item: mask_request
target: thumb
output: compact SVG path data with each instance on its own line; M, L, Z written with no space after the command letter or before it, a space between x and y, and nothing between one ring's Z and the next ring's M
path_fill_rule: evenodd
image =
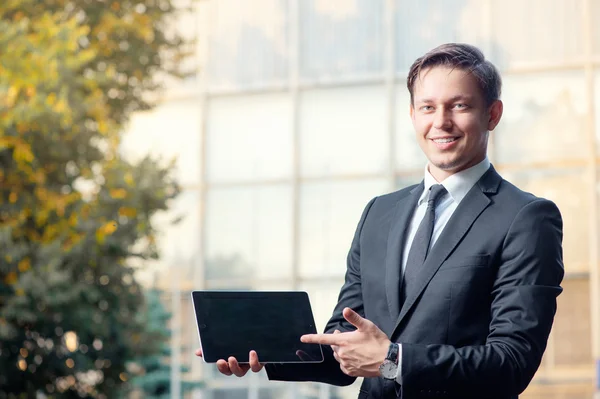
M350 308L345 308L343 311L343 315L344 317L347 321L358 329L362 329L366 328L369 324L369 321L361 316Z

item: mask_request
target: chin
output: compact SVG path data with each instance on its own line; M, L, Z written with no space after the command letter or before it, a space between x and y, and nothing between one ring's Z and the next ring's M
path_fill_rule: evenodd
M440 161L432 162L432 163L436 168L445 171L452 171L459 168L464 163L459 160L442 160L444 161Z

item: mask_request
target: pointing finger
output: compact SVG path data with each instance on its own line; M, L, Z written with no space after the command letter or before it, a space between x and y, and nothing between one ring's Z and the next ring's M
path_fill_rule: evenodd
M342 336L345 334L308 334L301 337L301 342L305 343L309 343L327 345L339 345L346 339Z
M337 345L331 345L331 347L334 352L334 356L336 355L338 350L339 350L339 346ZM335 334L340 334L341 332L341 331L337 329L332 333Z

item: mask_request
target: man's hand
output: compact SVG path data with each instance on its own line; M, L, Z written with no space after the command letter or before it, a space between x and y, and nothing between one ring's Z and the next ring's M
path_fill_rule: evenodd
M242 377L250 370L256 373L262 370L265 364L259 363L257 352L253 351L250 351L249 356L249 364L239 364L235 357L229 357L227 361L222 359L218 360L216 364L219 371L223 374L228 376L235 375L238 377ZM196 356L202 357L202 352L200 348L195 351Z
M353 377L375 377L380 376L379 367L385 359L391 342L385 333L378 328L375 324L359 315L350 308L343 309L343 315L346 320L358 329L355 331L342 333L336 330L333 334L310 334L301 336L301 341L305 343L316 343L331 346L334 352L334 357L340 364L341 370L346 374Z

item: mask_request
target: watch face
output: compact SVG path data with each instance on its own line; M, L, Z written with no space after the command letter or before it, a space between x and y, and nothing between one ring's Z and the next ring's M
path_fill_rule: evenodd
M396 377L397 370L397 366L394 362L387 360L386 360L381 364L380 369L381 376L387 379L395 379Z

